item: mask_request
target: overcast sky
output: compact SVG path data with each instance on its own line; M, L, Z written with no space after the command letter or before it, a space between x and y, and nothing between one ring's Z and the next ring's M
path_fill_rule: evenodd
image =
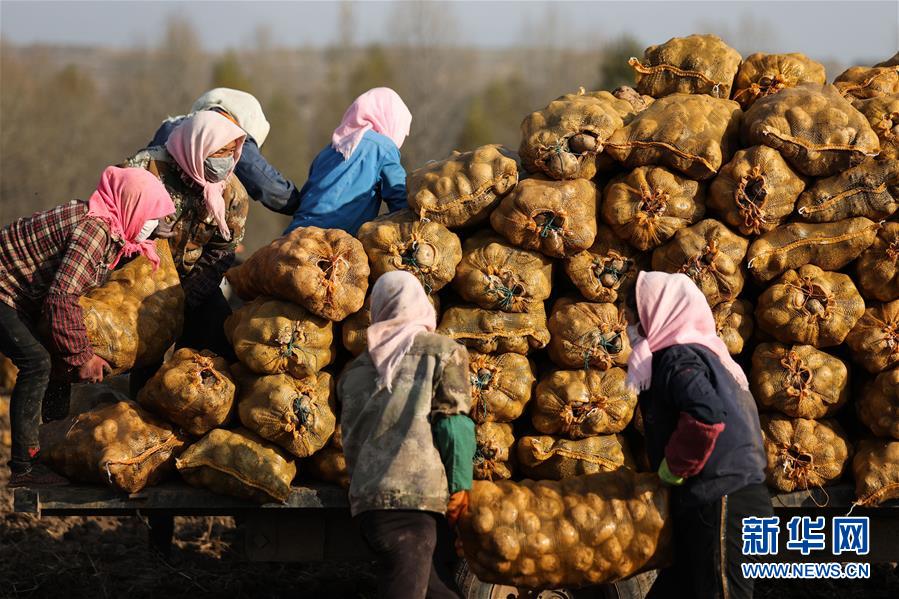
M453 38L460 44L499 47L528 43L537 27L545 30L548 19L555 19L553 38L560 44L592 45L627 32L647 43L660 43L672 37L705 31L717 32L738 49L772 52L800 51L820 60L835 58L845 62L863 58L884 58L895 53L899 44L899 0L818 2L796 1L679 1L648 2L449 2L446 6ZM326 45L338 40L339 2L170 2L148 1L89 2L73 0L55 2L0 0L0 30L5 40L15 43L98 45L121 47L158 43L168 18L176 16L189 20L199 33L205 49L239 48L251 42L258 27L267 27L275 44L286 46ZM354 2L356 43L390 43L398 14L413 7L401 2Z

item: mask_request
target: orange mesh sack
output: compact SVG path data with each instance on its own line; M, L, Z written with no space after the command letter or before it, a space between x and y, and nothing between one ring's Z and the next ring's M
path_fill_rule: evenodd
M651 46L645 50L643 62L633 57L627 61L636 72L636 90L656 98L675 93L694 94L708 94L717 98L729 98L732 84L741 62L741 55L715 35L694 35L682 38L673 38L663 44Z
M345 489L349 489L350 481L342 444L341 430L338 424L333 435L325 447L308 458L303 463L304 468L303 472L316 479L338 485Z
M315 373L330 364L333 358L333 325L329 320L313 315L299 305L268 298L257 298L243 306L226 319L225 332L239 360L252 371L261 374L271 374L288 373L298 379Z
M849 372L845 364L837 358L808 345L786 345L778 343L763 343L758 346L752 355L752 366L749 379L752 393L759 405L766 410L775 410L792 417L816 419L834 415L849 399Z
M512 478L512 468L510 462L512 458L512 447L515 441L511 424L492 422L476 424L475 432L476 440L476 450L474 458L474 479L479 480L498 480Z
M597 189L593 182L583 179L564 181L554 181L537 176L520 182L513 191L506 196L491 216L491 226L515 245L526 249L539 251L553 257L564 258L590 247L594 241L596 234Z
M852 351L852 358L869 372L875 374L899 365L899 300L883 304L877 303L870 305L847 336L846 342Z
M613 582L666 564L673 545L668 503L669 491L655 474L639 474L626 469L555 481L475 482L471 492L469 510L459 519L460 535L466 559L477 578L484 582L535 588L574 587Z
M863 506L874 506L891 499L899 498L899 441L879 439L860 440L852 465L856 487L857 504Z
M850 98L865 99L891 94L899 93L899 64L890 66L870 67L857 66L851 67L835 78L834 85L841 94Z
M639 250L650 250L668 241L676 231L696 223L705 213L705 190L698 182L685 178L662 167L639 167L628 173L620 175L611 180L604 190L601 213L604 222L610 225L617 235Z
M370 325L371 318L370 309L370 295L365 298L362 309L346 318L341 324L341 337L343 346L356 357L367 349L367 330ZM427 296L435 311L435 315L438 323L440 319L440 301L438 295L434 294Z
M509 353L494 355L469 352L469 363L472 398L471 417L476 423L495 422L511 422L519 417L530 400L535 380L534 368L528 358L519 354Z
M108 362L112 369L111 374L123 373L136 366L146 366L161 360L168 349L181 334L184 310L184 295L167 240L158 240L155 245L161 262L156 270L147 258L140 256L112 272L106 283L80 297L78 302L82 310L86 331L94 353Z
M499 145L486 145L465 153L454 152L446 160L430 162L409 174L407 178L409 208L423 219L427 219L451 228L472 226L486 222L491 211L496 207L500 198L511 190L518 181L518 162L513 153Z
M408 271L419 279L428 295L438 291L452 280L457 266L462 256L461 243L458 237L436 221L422 221L409 210L402 211L384 215L362 225L357 234L368 256L371 266L371 276L373 281L387 272L398 270Z
M437 332L446 335L473 350L482 353L515 353L525 355L532 349L544 348L550 340L550 333L547 328L545 311L542 304L536 304L531 312L521 313L510 313L499 311L493 311L467 306L454 306L446 310L441 319Z
M615 132L606 144L606 153L629 168L652 165L661 165L670 167L693 179L702 180L712 178L738 147L738 140L742 113L737 103L726 99L717 99L707 95L674 94L655 101L623 127Z
M899 367L880 373L873 382L869 383L856 404L859 419L877 436L891 438L899 440Z
M744 110L748 110L757 99L769 96L787 88L803 83L826 84L826 75L824 66L801 53L775 54L754 53L745 59L737 72L734 82L732 98L740 103Z
M452 287L462 298L483 308L511 312L525 312L531 310L535 304L541 303L550 296L552 281L552 260L540 253L522 249L511 245L498 235L485 232L476 235L466 240L461 261L456 268Z
M831 223L793 223L781 226L759 237L750 245L747 256L749 269L758 281L769 281L787 271L810 263L826 270L838 270L860 256L873 242L880 225L864 217L855 217Z
M864 216L876 221L889 217L899 209L899 160L878 160L870 159L833 177L818 180L808 189L800 195L797 205L799 214L805 219L812 222L831 222L855 216Z
M863 295L867 298L886 302L899 299L899 222L887 222L882 225L874 241L868 249L862 253L857 262L857 273L856 280Z
M732 232L718 220L706 219L690 227L679 230L671 241L655 250L652 257L652 269L670 273L684 273L694 281L706 297L710 306L735 299L743 289L745 281L742 265L748 246L748 241Z
M602 435L576 440L562 439L550 436L529 436L520 438L516 447L517 463L523 475L536 480L557 480L601 472L609 472L624 467L634 469L634 463L625 445L624 439L619 435Z
M894 159L899 159L899 92L863 100L857 100L852 103L868 120L879 139L881 148L880 157Z
M632 247L617 237L609 227L600 224L595 242L591 247L565 260L565 270L571 280L587 300L603 303L613 303L627 296L635 286L637 274L643 270L648 270L649 264L648 256Z
M149 413L131 401L101 404L88 411L43 425L40 431L41 458L70 479L90 483L107 485L120 492L134 493L160 482L173 472L174 458L186 446L186 439L167 423Z
M571 439L581 439L597 435L603 435L622 432L632 419L637 403L637 394L626 385L626 372L621 368L612 368L604 371L593 369L567 370L554 371L540 381L537 387L535 403L532 413L532 421L536 430L547 435L558 435Z
M139 392L137 398L140 405L164 417L192 435L200 437L210 430L224 425L230 420L236 389L234 380L228 370L228 361L206 350L199 351L183 348L176 351Z
M756 101L743 118L742 133L744 145L767 145L779 151L796 170L807 176L828 176L836 174L863 161L865 157L878 155L880 148L877 136L864 116L857 110L831 85L803 84Z
M756 235L773 229L792 213L797 199L805 187L805 182L786 162L777 151L767 146L755 146L738 151L730 162L723 166L709 188L707 203L709 208L717 212L728 225L735 227L744 235Z
M800 343L822 348L840 345L865 311L865 304L849 276L839 273L825 272L816 266L806 265L797 270L788 270L779 280L760 295L756 309L756 322L760 329L783 343Z
M725 343L730 354L737 355L741 353L752 335L754 328L752 304L746 300L738 299L723 302L715 306L712 310L716 326L716 333Z
M550 339L548 348L550 359L561 368L585 368L592 367L601 370L607 370L612 367L626 365L631 349L626 330L627 320L614 304L576 301L566 298L557 301L553 307L547 326L550 332Z
M367 257L361 243L343 230L300 227L255 252L242 264L227 270L226 277L240 298L250 300L262 295L275 297L301 305L314 314L332 321L339 321L360 309L364 301L370 271Z
M766 481L769 487L785 492L801 491L834 483L842 476L851 454L852 449L847 436L835 419L817 420L762 414L760 418L764 448L767 456Z

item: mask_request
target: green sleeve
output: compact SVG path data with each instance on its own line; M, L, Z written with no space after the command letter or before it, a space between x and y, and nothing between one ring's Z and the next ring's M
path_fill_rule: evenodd
M434 443L439 452L446 471L450 494L463 490L468 490L472 487L473 467L473 460L476 449L475 427L473 422L467 414L458 414L445 416L437 416L432 425Z

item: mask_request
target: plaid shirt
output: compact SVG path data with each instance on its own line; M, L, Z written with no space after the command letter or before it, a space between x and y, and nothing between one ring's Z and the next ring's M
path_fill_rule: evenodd
M50 347L70 368L80 366L93 356L83 319L83 313L78 301L82 295L105 282L109 274L108 265L121 248L121 241L112 237L105 222L95 218L85 218L88 208L87 202L72 201L55 208L19 219L0 230L0 301L15 309L33 323L43 313L49 325Z

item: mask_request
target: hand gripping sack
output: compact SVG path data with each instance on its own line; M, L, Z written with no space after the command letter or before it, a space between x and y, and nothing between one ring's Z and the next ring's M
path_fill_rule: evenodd
M480 581L534 588L573 587L614 582L644 571L665 565L673 545L673 535L668 504L669 491L655 474L639 474L626 469L577 477L560 481L476 482L471 490L469 510L459 520L459 531L465 556L472 570Z
M690 227L679 230L671 241L655 250L652 257L652 269L670 273L684 273L693 280L706 297L710 306L735 299L743 289L745 280L742 265L748 246L747 240L733 233L721 223L713 219L706 219Z
M227 270L226 277L240 298L248 301L262 295L278 298L301 305L314 314L332 321L339 321L360 309L364 301L370 271L366 254L360 242L342 230L311 227L300 227L255 252L242 264Z
M512 430L512 425L507 423L487 422L481 424L477 424L475 429L476 447L473 463L474 470L473 475L476 480L491 480L509 479L512 475L512 470L510 462L513 456L512 447L515 441Z
M851 350L852 358L869 372L875 374L899 365L899 299L885 304L876 303L869 306L845 339L846 343Z
M286 456L281 449L245 429L238 428L234 430L214 429L184 452L175 463L183 479L193 486L205 488L219 494L228 495L259 503L286 502L290 493L290 484L296 474L296 467L293 461Z
M891 94L899 93L899 65L871 67L852 66L834 79L834 85L842 95L849 98L866 99Z
M899 159L899 92L863 100L857 100L852 103L867 119L880 141L881 152L879 158Z
M164 417L190 434L199 437L211 430L226 425L231 417L236 388L234 380L228 370L228 361L206 350L198 351L187 348L178 349L138 393L137 400L141 406Z
M867 298L887 302L899 299L899 222L888 222L883 224L874 241L869 248L862 253L857 262L857 273L856 280L863 295Z
M741 354L752 335L754 327L752 304L746 300L738 299L723 302L715 306L712 310L716 326L716 333L724 341L729 353L733 355Z
M321 449L303 462L303 473L322 481L336 484L345 489L349 488L350 480L342 445L341 430L338 424L329 442Z
M152 415L131 401L102 404L88 411L43 425L40 430L41 458L66 476L77 481L107 485L120 492L135 493L146 487L157 484L173 472L174 458L186 446L186 439L169 424Z
M239 361L253 372L260 374L289 374L297 379L314 374L331 363L334 357L333 344L333 325L331 321L312 314L299 305L270 298L260 297L244 305L228 317L224 326L226 335L233 347Z
M603 221L613 228L617 235L639 250L646 251L665 243L679 230L696 223L705 215L705 190L700 183L674 173L662 167L638 167L632 171L615 177L604 189L601 213Z
M158 362L181 333L184 314L184 295L167 240L157 240L156 247L161 263L156 270L147 258L140 256L112 272L107 282L102 286L94 289L79 298L87 334L94 353L109 362L112 375L125 372L136 366L145 366Z
M783 343L795 343L811 345L818 348L832 347L841 344L865 310L865 305L850 277L840 273L826 272L813 265L806 265L797 270L788 270L779 280L760 295L756 308L756 321L760 329Z
M538 383L531 422L536 430L547 435L556 435L571 439L577 439L622 432L631 421L637 404L637 395L626 383L626 371L620 367L602 371L591 369L553 371Z
M859 419L864 424L877 436L899 440L899 368L895 368L881 373L871 382L867 386L856 404Z
M357 356L367 349L367 330L371 323L370 304L370 294L365 299L362 309L346 318L341 324L341 337L344 348L348 350L353 356ZM440 301L438 295L432 294L427 296L435 311L436 320L439 322L440 318Z
M550 340L550 333L547 328L545 311L542 304L536 304L531 312L521 313L512 313L493 311L467 306L454 306L446 310L441 319L437 332L446 335L473 350L482 353L515 353L526 355L532 349L544 348Z
M800 195L797 204L799 216L810 222L831 222L855 216L863 216L875 220L887 219L899 209L899 160L890 160L870 159L837 175L824 179L820 179Z
M899 498L899 441L884 439L867 439L859 442L852 464L858 506L875 506L887 500Z
M866 157L875 156L880 152L879 140L865 117L857 110L831 85L802 84L756 101L743 117L742 136L744 145L767 145L779 151L796 170L807 176L831 176L862 162Z
M642 252L638 251L622 240L607 226L600 224L595 242L591 247L565 260L565 269L568 276L584 297L588 300L603 303L613 303L623 299L633 291L638 273L649 268L649 258Z
M491 227L515 245L526 249L539 251L552 257L563 258L574 254L591 246L596 236L597 189L593 182L583 179L564 181L555 181L538 177L522 180L501 202L499 206L491 215Z
M259 436L278 445L297 457L308 457L323 447L334 432L336 424L335 405L331 375L325 372L302 379L295 379L287 375L265 375L241 384L238 405L238 411L241 423Z
M764 447L767 459L766 480L769 487L784 492L802 491L834 483L842 476L852 452L852 448L847 436L837 421L832 419L816 420L797 418L793 419L778 415L761 414L760 419Z
M786 345L778 343L762 343L754 351L749 379L752 393L761 408L765 410L775 410L791 417L816 419L834 415L849 399L849 372L846 365L839 359L808 345Z
M477 225L486 222L490 213L497 205L501 197L513 189L518 180L518 163L513 153L499 145L486 145L465 153L455 152L446 160L429 162L407 176L408 200L410 208L422 218L430 220L452 229Z
M708 208L717 212L728 225L735 227L744 235L756 235L773 229L792 213L797 199L805 187L805 182L786 162L777 151L767 146L754 146L737 152L732 160L723 166L711 184L707 198Z
M660 165L670 167L693 179L702 180L712 178L737 149L742 113L737 103L726 99L717 99L707 95L674 94L657 100L614 133L606 144L605 152L628 168L653 165Z
M550 338L548 350L550 358L555 364L563 368L596 368L600 370L607 370L613 367L626 365L631 349L626 330L627 320L614 304L575 301L567 298L562 298L556 302L552 309L547 325L550 332Z
M757 99L769 96L787 88L805 83L826 84L826 74L824 66L801 53L775 54L754 53L745 59L738 70L734 81L732 99L739 102L744 110L748 110Z
M452 280L457 266L462 256L461 243L458 237L436 221L422 221L410 211L404 210L382 216L361 226L357 235L363 246L371 264L371 277L373 281L387 272L404 270L416 276L428 294L437 292Z
M535 304L541 303L550 296L552 281L552 260L540 253L522 249L508 244L502 237L485 231L472 237L465 241L461 260L456 268L453 288L462 298L483 308L511 312L525 312L531 310Z
M645 50L643 62L632 56L628 62L636 72L636 90L656 98L675 93L694 94L708 94L716 98L729 98L732 84L741 62L741 55L715 35L694 35L681 38L672 38L663 44L651 46Z
M520 354L508 353L493 355L469 352L469 365L472 399L470 415L476 423L495 422L511 422L519 417L531 399L535 379L534 368L528 358Z
M747 256L749 269L756 279L763 282L771 280L789 270L812 264L826 270L837 271L862 254L874 242L880 225L864 217L855 217L832 223L791 223L777 228L759 237L750 245Z
M578 440L563 439L550 436L527 436L519 439L516 448L517 464L523 475L534 480L559 480L589 474L614 471L623 467L634 469L634 463L621 435L602 435L588 437Z

